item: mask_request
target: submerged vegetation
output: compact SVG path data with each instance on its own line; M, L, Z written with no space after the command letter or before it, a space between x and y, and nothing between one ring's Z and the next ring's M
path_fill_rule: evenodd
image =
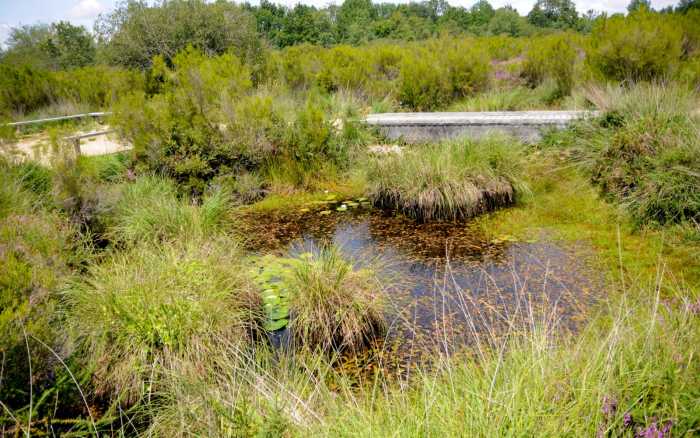
M74 157L60 137L88 125L67 122L56 129L30 128L31 135L48 137L42 165L4 151L28 137L8 125L0 133L0 435L63 434L249 436L444 436L461 435L690 436L700 431L700 295L700 100L700 39L696 1L660 13L634 1L627 15L578 16L572 3L539 1L528 16L480 1L469 10L432 2L396 6L349 0L337 8L254 6L194 0L124 3L98 21L96 42L86 30L65 23L16 29L0 57L0 118L17 119L56 115L65 111L111 110L108 122L133 149L113 156ZM369 111L558 109L598 109L599 116L547 134L539 144L526 145L507 137L461 138L439 143L386 145L383 137L358 122ZM548 302L549 266L534 254L511 262L543 265L542 298L508 310L500 304L519 292L493 287L488 257L536 240L554 246L586 247L572 257L596 274L594 297L575 309L563 301ZM366 229L382 254L406 250L405 278L391 278L396 270L376 255L352 252L364 242L315 241L338 230L311 230L312 218L337 219L367 213L380 216L429 228L419 237L410 230ZM419 311L391 298L429 263L443 267L421 305L434 308L428 339L418 339ZM280 217L291 218L303 242L298 247L252 250L247 243L275 233L266 226ZM466 263L496 300L462 289L451 263ZM511 272L514 288L531 281Z

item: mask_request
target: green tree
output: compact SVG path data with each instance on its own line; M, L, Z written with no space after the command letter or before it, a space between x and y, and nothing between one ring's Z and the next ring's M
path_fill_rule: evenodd
M293 9L287 12L282 22L282 27L277 34L275 42L279 47L283 47L297 44L306 43L321 45L331 45L334 41L332 25L327 14L311 6L301 4L297 4Z
M627 8L628 13L632 13L639 10L643 8L647 10L652 10L650 0L631 0Z
M60 68L83 67L94 63L95 59L95 45L92 37L83 26L76 26L64 21L62 21L51 25L48 37L43 44L46 51Z
M533 8L527 16L530 23L535 26L549 28L575 28L578 21L578 14L572 0L537 0Z
M495 14L495 10L487 0L478 0L470 9L470 26L472 27L483 28L488 25L488 24Z
M371 24L376 18L377 14L371 0L345 0L338 11L337 18L337 30L340 41L355 44L368 40L370 36L368 30Z
M680 0L679 4L678 5L675 10L677 12L682 13L686 13L691 10L695 9L696 10L700 10L700 0Z
M238 5L223 1L208 3L203 0L162 0L153 5L143 0L128 0L111 13L100 17L95 25L105 58L108 62L131 67L147 68L155 56L162 55L169 63L178 52L191 45L209 55L220 54L232 50L237 55L249 62L255 61L260 54L261 44L257 33L255 20L251 13Z
M89 65L95 62L95 46L93 38L83 26L75 26L67 22L62 21L49 25L40 24L20 27L12 29L7 42L8 47L2 58L6 62L17 65L30 65L37 68L52 69L64 69Z
M492 35L500 35L504 34L512 36L522 36L529 33L528 24L525 18L520 16L518 12L513 8L509 6L506 6L495 11L495 13L488 25L488 33Z

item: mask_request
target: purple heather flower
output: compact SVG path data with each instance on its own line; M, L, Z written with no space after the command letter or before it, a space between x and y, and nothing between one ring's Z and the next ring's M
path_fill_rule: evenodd
M688 309L690 312L691 313L695 315L700 315L700 299L699 299L694 303L692 303L688 305Z
M671 436L671 429L673 424L674 423L670 420L665 423L660 430L657 423L658 422L654 421L646 428L642 429L640 428L637 432L636 437L641 438L666 438Z
M623 426L626 428L628 428L632 426L633 422L633 418L631 414L632 413L627 412L624 414L623 421Z
M605 396L603 400L602 412L607 420L615 416L617 409L617 401L616 399Z

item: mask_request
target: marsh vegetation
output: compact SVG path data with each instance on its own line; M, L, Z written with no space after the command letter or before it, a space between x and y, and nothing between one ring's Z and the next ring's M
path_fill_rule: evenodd
M568 2L539 2L528 17L480 2L469 10L430 3L394 6L347 0L330 21L328 9L191 1L152 5L129 1L99 21L97 43L86 31L66 24L16 30L8 50L0 54L0 117L16 120L71 111L112 110L108 122L133 149L113 155L77 158L62 137L85 126L75 121L18 131L0 128L0 434L17 435L295 436L632 435L692 436L700 430L700 124L698 7L689 1L662 13L637 4L624 16L579 16ZM372 111L447 110L597 109L600 115L545 134L536 145L501 136L392 147L398 153L376 154L368 146L385 144L383 137L358 121ZM18 156L12 145L28 133L46 138L41 163Z

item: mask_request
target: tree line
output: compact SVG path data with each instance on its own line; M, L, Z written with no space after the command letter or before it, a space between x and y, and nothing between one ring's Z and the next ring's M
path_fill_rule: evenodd
M232 49L247 61L254 61L264 47L282 48L302 44L329 46L340 44L360 45L374 40L413 41L448 35L493 35L526 36L545 34L558 30L567 30L588 33L596 22L610 17L591 10L584 13L577 11L572 0L538 0L525 17L509 6L496 9L486 0L479 0L469 8L450 5L446 0L431 0L404 4L374 3L370 0L345 0L342 4L319 8L299 3L293 7L282 6L266 0L255 6L248 3L237 4L223 0L207 3L202 0L171 0L150 4L142 0L128 0L119 4L115 10L99 17L92 33L84 27L64 22L29 25L12 29L4 51L0 51L0 60L5 63L57 70L103 63L135 68L149 68L154 56L163 55L167 61L189 44L210 55L221 54ZM685 14L692 10L700 10L700 0L682 0L676 7L670 6L657 12ZM632 0L628 7L630 13L642 8L651 10L650 0Z

